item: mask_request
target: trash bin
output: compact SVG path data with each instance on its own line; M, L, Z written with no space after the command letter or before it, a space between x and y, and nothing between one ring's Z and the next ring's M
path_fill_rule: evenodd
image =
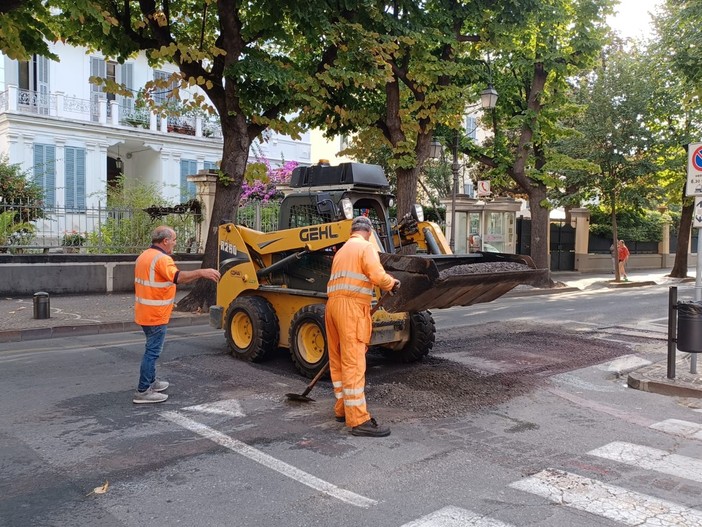
M48 292L36 292L33 296L33 313L35 319L46 319L50 318L50 300Z
M695 301L693 302L678 302L677 306L678 316L677 349L684 352L697 353L702 353L702 302Z

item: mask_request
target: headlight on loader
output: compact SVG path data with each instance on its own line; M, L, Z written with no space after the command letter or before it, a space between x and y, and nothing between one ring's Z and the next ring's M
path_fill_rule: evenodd
M343 214L344 218L348 220L353 219L353 204L349 198L343 198L340 202L341 209Z

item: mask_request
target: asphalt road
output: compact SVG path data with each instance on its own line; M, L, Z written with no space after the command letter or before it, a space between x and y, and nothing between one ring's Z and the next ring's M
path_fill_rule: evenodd
M621 293L609 290L535 297L504 298L490 304L437 312L437 341L432 358L419 365L400 365L373 353L369 358L367 398L373 415L392 428L392 435L383 439L357 438L333 420L331 384L323 380L312 393L315 404L290 404L283 394L302 391L307 381L297 375L285 353L260 366L239 362L227 355L222 334L204 326L171 329L158 374L172 383L169 401L160 405L131 405L143 342L138 332L0 344L0 525L17 526L274 525L483 526L701 525L702 428L698 401L666 397L629 389L622 374L649 361L663 360L667 287L653 287ZM105 494L90 492L108 482Z

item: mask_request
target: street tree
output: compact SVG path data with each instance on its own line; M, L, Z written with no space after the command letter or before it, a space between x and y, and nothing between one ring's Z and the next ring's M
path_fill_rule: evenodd
M669 206L681 205L681 213L674 264L670 276L681 278L687 277L689 244L694 208L694 198L686 196L687 158L687 144L699 142L699 131L702 126L702 103L700 99L702 82L702 52L699 48L699 43L702 19L702 5L697 1L665 1L654 17L655 38L651 40L648 50L651 63L656 65L652 72L657 80L656 112L651 124L656 138L655 147L660 167L660 184L665 189Z
M397 180L398 216L407 213L416 201L418 179L422 165L429 156L430 145L438 125L445 125L452 129L459 129L467 104L479 101L479 94L488 82L484 58L473 50L477 42L489 37L484 28L494 19L503 20L503 27L518 26L525 10L531 9L533 0L508 1L474 0L466 2L453 0L432 0L420 3L408 0L378 3L374 9L350 14L335 24L326 39L329 43L326 53L330 59L316 77L319 84L311 94L303 113L307 122L326 130L330 136L347 135L356 137L348 154L367 159L370 151L384 144L392 154L388 163Z
M148 0L117 2L106 0L53 0L60 11L57 20L63 38L72 44L85 45L121 62L137 52L145 52L151 64L172 63L179 67L178 82L169 95L177 99L185 88L197 86L206 96L195 94L190 100L190 105L211 105L219 116L223 139L222 159L203 262L203 267L215 267L217 263L217 233L220 219L233 217L237 208L251 143L268 128L295 136L300 126L291 116L300 105L301 86L312 56L317 56L308 43L320 41L322 28L327 18L343 14L342 5L354 9L353 2L305 3L266 0L250 3L228 0L198 2L194 0ZM181 310L206 309L215 299L215 285L208 281L199 281L188 296L178 306Z
M568 97L568 79L592 68L605 41L607 29L604 21L612 6L611 0L542 0L537 2L518 30L509 31L497 22L492 29L495 36L483 49L491 53L494 84L500 96L496 110L488 114L487 124L494 134L494 139L484 147L467 142L469 156L490 168L489 177L499 186L509 186L508 178L515 182L519 190L528 196L531 214L531 255L538 268L550 267L548 239L550 201L547 193L561 184L557 174L549 169L549 164L554 162L552 144L566 133L559 124L563 118L576 110Z
M11 59L22 60L28 60L34 54L50 57L54 60L58 60L57 56L50 52L47 41L53 41L57 39L53 24L53 20L47 2L40 0L4 0L0 5L0 51Z
M619 44L613 46L603 53L601 65L591 74L582 76L573 90L574 99L586 108L577 127L579 133L561 142L559 150L574 159L581 159L599 168L595 171L578 169L563 171L567 179L567 186L581 188L581 197L593 199L605 206L610 213L614 247L618 240L617 217L619 210L623 208L639 209L650 208L659 201L661 195L658 180L658 168L653 150L655 139L649 120L654 103L655 85L652 79L649 60L631 43L626 46ZM616 268L616 280L621 279Z

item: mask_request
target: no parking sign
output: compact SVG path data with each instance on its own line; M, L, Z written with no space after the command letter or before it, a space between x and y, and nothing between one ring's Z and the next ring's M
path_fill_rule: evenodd
M688 146L688 164L687 175L686 196L702 196L702 143L693 143ZM695 215L697 215L697 207L695 207Z

